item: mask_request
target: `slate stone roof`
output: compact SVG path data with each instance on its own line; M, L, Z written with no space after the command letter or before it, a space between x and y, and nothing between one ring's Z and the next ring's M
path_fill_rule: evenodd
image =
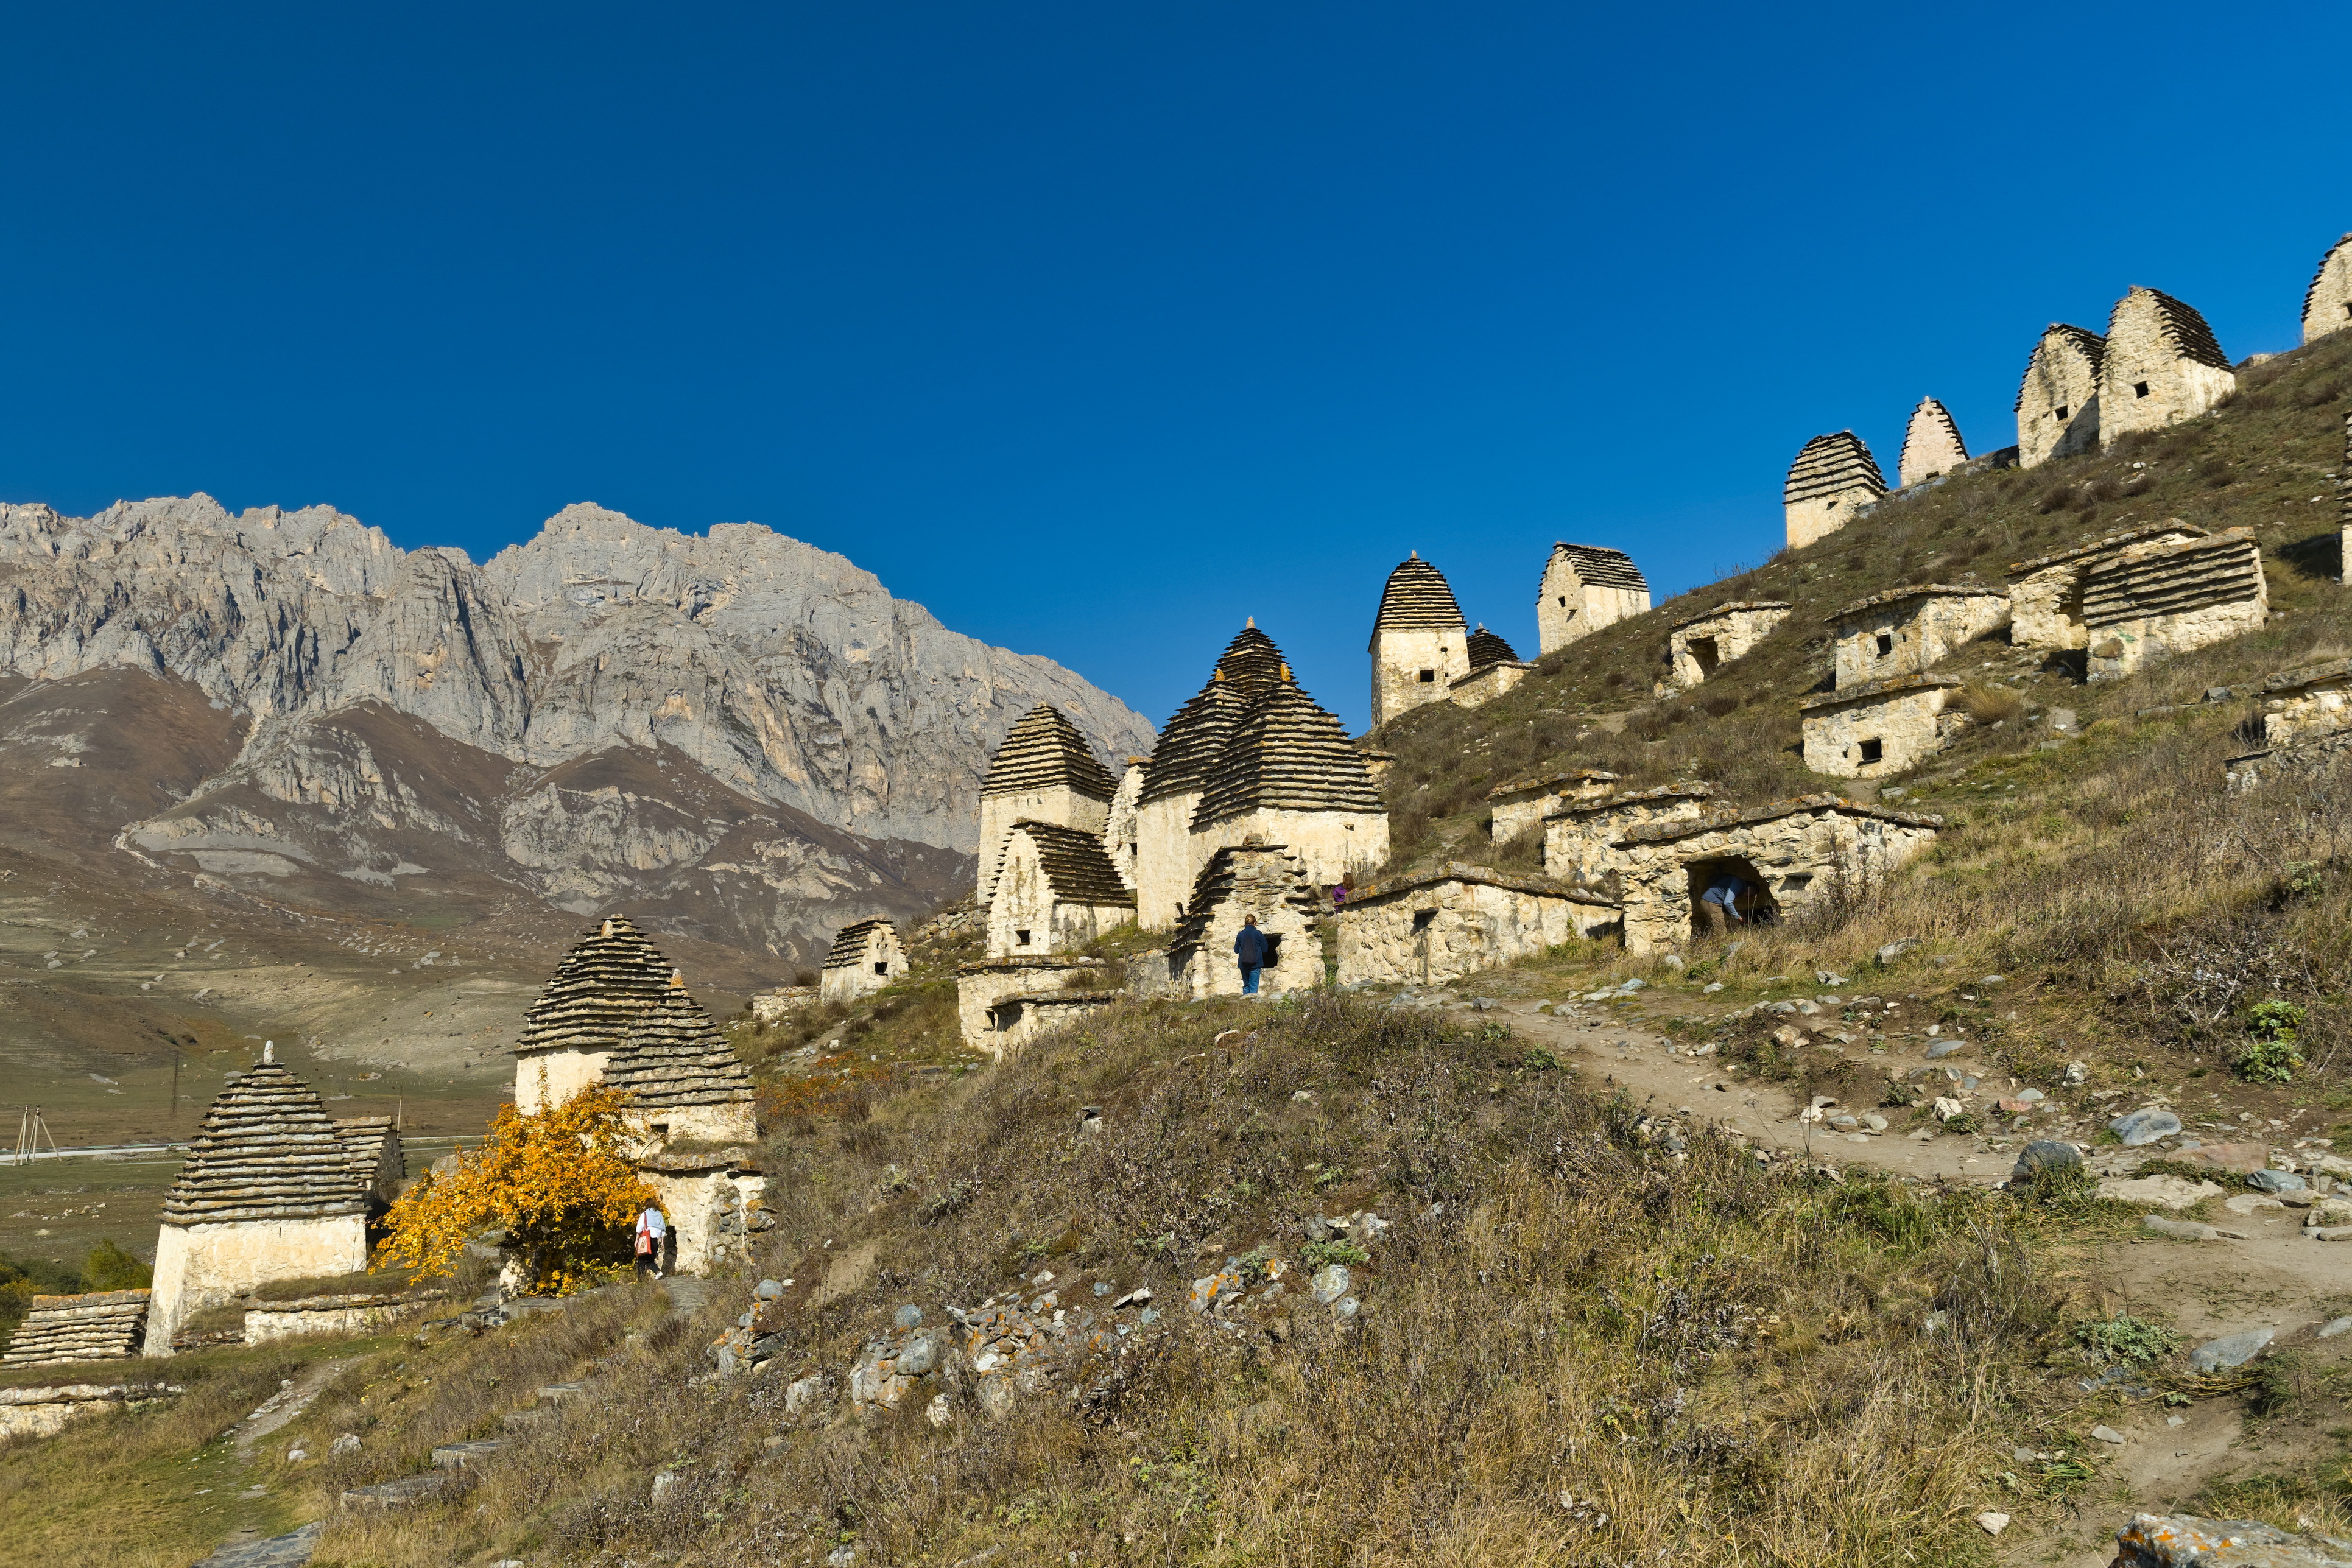
M1575 768L1511 781L1498 785L1488 791L1486 799L1499 800L1517 794L1539 792L1589 783L1613 783L1619 779L1615 773L1593 768Z
M1732 601L1721 604L1673 623L1669 631L1676 631L1708 621L1741 612L1764 612L1792 609L1790 601Z
M1279 647L1253 623L1234 639L1214 666L1210 681L1166 723L1148 765L1137 805L1200 791L1250 696L1281 679L1286 665Z
M1784 485L1784 504L1793 504L1858 488L1867 488L1874 497L1883 497L1887 489L1883 475L1865 444L1851 430L1816 436L1806 443L1792 464Z
M1545 819L1549 821L1576 818L1588 818L1642 805L1681 799L1709 800L1716 795L1715 786L1703 781L1672 782L1643 790L1622 792L1601 800L1569 801Z
M1467 631L1466 622L1445 579L1434 566L1413 554L1391 572L1385 585L1374 628L1374 637L1384 632L1412 630Z
M394 1166L394 1180L405 1176L404 1153L391 1117L376 1116L362 1118L335 1119L332 1124L337 1137L350 1159L354 1178L373 1187L386 1159L388 1145L391 1164Z
M1811 712L1881 699L1911 691L1933 688L1957 689L1965 683L1954 677L1919 674L1910 674L1859 684L1811 698L1800 705L1800 712Z
M1338 718L1315 704L1294 682L1284 681L1266 689L1242 716L1218 756L1192 822L1193 831L1260 808L1377 813L1385 810L1360 754L1350 742Z
M2303 316L2307 319L2310 313L2314 297L2325 277L2330 262L2352 246L2352 234L2347 234L2323 255L2315 268L2313 279L2307 287L2303 306Z
M1448 861L1431 871L1359 888L1350 894L1346 909L1352 910L1424 887L1453 882L1492 886L1544 896L1562 898L1579 904L1622 909L1622 904L1592 888L1541 876L1503 873L1487 866Z
M1826 812L1872 818L1902 825L1940 830L1945 824L1941 816L1904 812L1866 805L1827 793L1794 798L1736 811L1727 811L1683 821L1645 824L1626 831L1616 841L1620 843L1663 842L1736 827L1762 823L1798 814Z
M983 799L1066 785L1083 796L1108 802L1116 792L1117 783L1075 726L1051 704L1040 704L1017 722L992 758L981 792Z
M528 1013L513 1050L517 1056L557 1049L604 1051L615 1048L631 1019L667 991L675 969L668 960L625 915L609 916L568 952Z
M1306 878L1301 862L1283 844L1255 844L1219 848L1198 874L1184 912L1171 934L1167 951L1171 970L1181 968L1202 944L1217 910L1244 891L1291 907L1311 927L1322 906L1316 889Z
M1824 623L1834 624L1864 614L1872 610L1916 600L1947 597L1979 597L2008 598L2008 590L1978 584L1942 584L1932 583L1899 587L1864 597L1823 617Z
M2161 332L2181 358L2227 371L2231 367L2205 319L2192 306L2160 291L2137 285L2116 306L2110 319L2110 336L2119 313L2138 295L2154 300Z
M189 1157L165 1198L163 1222L181 1226L220 1222L364 1215L370 1180L354 1172L352 1159L317 1092L279 1063L266 1061L230 1077L190 1145Z
M1516 653L1504 638L1481 626L1468 639L1467 647L1470 673L1475 674L1493 664L1518 662Z
M2336 658L2308 665L2278 672L2266 678L2261 688L2266 693L2284 693L2352 677L2352 658Z
M8 1343L5 1354L0 1361L10 1367L127 1358L138 1355L152 1291L145 1289L68 1295L37 1295L31 1298L30 1308Z
M1555 542L1553 559L1564 555L1570 558L1580 580L1591 585L1649 592L1649 584L1629 554L1613 549Z
M2011 564L2007 571L2011 578L2025 576L2060 563L2084 557L2112 553L2146 539L2168 534L2185 534L2194 537L2208 537L2209 529L2171 517L2164 521L2101 536L2046 555Z
M1014 823L1011 832L1025 834L1037 848L1039 862L1055 902L1080 905L1134 907L1134 895L1118 876L1099 838L1086 832L1042 821L1024 821Z
M2085 574L2084 584L2084 622L2090 628L2158 615L2166 615L2254 598L2262 580L2259 552L2251 528L2241 526L2213 535L2102 562Z
M675 1107L750 1103L753 1092L748 1071L717 1030L707 1014L679 983L632 1021L618 1050L604 1069L604 1081L638 1110L654 1111Z
M859 967L866 962L868 938L879 930L890 930L895 938L895 929L887 919L872 918L846 925L839 931L826 956L822 967L827 970Z
M2063 323L2053 322L2047 327L2030 361L2012 407L2013 413L2023 412L2026 388L2031 385L2033 368L2041 363L2043 350L2050 346L2053 339L2082 354L2087 361L2092 377L2095 381L2103 369L2106 344L2105 338L2087 329Z

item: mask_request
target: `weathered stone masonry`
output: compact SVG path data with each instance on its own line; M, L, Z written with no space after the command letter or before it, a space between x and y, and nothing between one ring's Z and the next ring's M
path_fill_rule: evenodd
M1802 548L1843 528L1853 517L1883 497L1887 489L1882 474L1866 445L1849 430L1813 437L1805 444L1791 465L1783 488L1788 548Z
M1900 588L1864 598L1824 617L1835 638L1834 681L1840 692L1855 685L1925 670L1969 642L2005 625L2011 614L2008 591L1968 585L1928 584Z
M2302 335L2305 344L2352 326L2352 235L2347 235L2323 256L2305 295L2302 315Z
M2051 323L2030 357L2013 409L2017 419L2019 465L2030 468L2055 457L2095 449L2100 441L2100 382L2107 340L2087 329L2063 323Z
M2063 650L2085 647L2087 640L2082 599L2084 576L2095 563L2130 551L2207 537L2207 530L2176 518L2099 537L2047 555L2010 565L2011 642L2021 646Z
M1836 777L1882 777L1905 771L1941 749L1966 721L1964 716L1946 711L1950 694L1963 685L1956 678L1912 673L1812 697L1801 706L1804 761L1810 770Z
M1005 837L1015 821L1043 821L1098 835L1104 831L1118 785L1075 726L1051 704L1040 704L1015 725L992 758L982 787L979 895L983 904L990 898Z
M1468 673L1468 628L1449 585L1436 569L1415 552L1391 572L1385 586L1368 649L1371 662L1371 727L1376 729L1412 707L1444 699L1454 679Z
M2135 286L2116 306L2110 319L2100 382L2100 442L2104 448L2132 431L2158 429L2211 411L2235 390L2236 377L2207 322L2190 305L2156 290Z
M1933 396L1923 398L1909 418L1898 462L1898 484L1906 487L1953 472L1969 460L1966 446L1948 409Z
M1607 797L1619 779L1615 773L1592 768L1575 768L1505 783L1490 790L1487 796L1491 810L1490 836L1496 842L1506 842L1528 831L1539 830L1545 820L1566 802L1580 802Z
M2204 646L2261 627L2267 616L2267 586L2259 550L2250 528L2237 528L2215 535L2104 559L2085 572L2083 589L2090 681L2117 678L2160 659Z
M1686 690L1702 683L1720 667L1746 655L1785 621L1793 608L1788 601L1737 601L1726 603L1679 622L1670 629L1668 649L1675 685Z
M1601 547L1556 543L1540 577L1537 608L1539 654L1547 654L1617 622L1647 612L1651 607L1650 585L1630 556L1622 551Z
M850 1002L881 989L906 972L907 962L896 926L886 919L876 918L854 923L839 931L825 957L820 978L820 998L825 1002Z
M1014 825L1008 837L993 894L988 905L986 951L992 956L1055 953L1082 946L1118 925L1135 921L1135 895L1121 880L1101 841L1092 835L1050 824L1024 821Z
M1614 928L1622 913L1617 904L1595 891L1544 878L1510 875L1481 866L1450 862L1432 873L1359 890L1340 913L1338 981L1438 984L1577 940L1595 938Z

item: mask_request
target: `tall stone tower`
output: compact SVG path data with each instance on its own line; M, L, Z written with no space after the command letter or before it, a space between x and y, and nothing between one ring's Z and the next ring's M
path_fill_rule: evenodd
M2322 257L2305 298L2302 319L2303 341L2307 344L2323 336L2352 327L2352 235L2347 235Z
M1413 552L1388 578L1369 646L1371 662L1371 727L1376 729L1409 708L1445 699L1450 682L1469 672L1467 650L1468 627L1448 584L1438 570Z
M1191 826L1208 777L1244 712L1256 695L1280 677L1284 663L1279 648L1252 621L1223 652L1204 687L1169 719L1145 768L1135 810L1134 872L1138 922L1146 930L1169 930L1181 916L1202 859L1194 855Z
M1937 398L1925 396L1910 415L1898 463L1898 484L1904 487L1952 472L1968 460L1968 451L1949 412Z
M981 791L979 896L983 904L990 898L1006 838L1016 821L1034 821L1099 835L1105 828L1117 784L1077 728L1051 704L1041 704L1018 721L992 758Z
M1192 826L1195 852L1202 865L1219 849L1247 844L1281 845L1298 857L1309 883L1336 883L1351 873L1368 872L1385 861L1389 851L1387 810L1363 759L1336 716L1322 709L1292 680L1286 664L1276 681L1258 692L1234 727L1208 777Z
M1556 543L1539 580L1537 612L1540 653L1549 653L1594 632L1652 608L1646 580L1628 554L1601 547Z
M2095 332L2063 323L2050 323L2030 357L2015 404L2020 466L2030 468L2055 457L2092 449L2098 444L2100 430L2100 380L2108 341Z
M1791 465L1783 488L1788 548L1802 548L1841 528L1857 511L1879 499L1887 492L1883 475L1866 445L1849 430L1813 437L1804 444Z
M2133 431L2158 429L2212 410L2236 388L2235 375L2207 322L2194 308L2160 291L2136 286L2113 308L2101 375L2100 444L2104 447Z

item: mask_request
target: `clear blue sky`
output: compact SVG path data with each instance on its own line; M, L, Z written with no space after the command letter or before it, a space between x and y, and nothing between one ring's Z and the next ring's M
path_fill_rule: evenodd
M1254 612L1325 705L1362 725L1368 630L1384 573L1413 548L1447 571L1466 611L1532 652L1535 576L1555 538L1631 549L1661 598L1778 548L1781 472L1808 435L1853 426L1892 470L1906 412L1925 392L1944 397L1976 451L2013 441L2011 400L2033 337L2053 319L2101 329L2114 297L2143 282L2196 303L2232 356L2290 346L2314 262L2352 223L2344 129L2347 13L2326 5L1625 6L1208 3L1159 7L1006 2L709 7L14 5L6 16L7 109L0 146L0 497L84 512L118 497L208 490L232 507L332 503L411 545L458 544L480 559L583 498L671 528L750 518L845 554L960 631L1059 659L1162 720Z

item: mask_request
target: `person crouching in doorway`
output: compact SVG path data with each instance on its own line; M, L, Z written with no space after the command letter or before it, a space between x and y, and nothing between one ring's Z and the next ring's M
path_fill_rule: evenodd
M1706 935L1717 938L1726 937L1731 925L1747 924L1747 918L1739 907L1739 899L1749 892L1749 884L1740 878L1727 873L1717 878L1703 894L1699 906Z

